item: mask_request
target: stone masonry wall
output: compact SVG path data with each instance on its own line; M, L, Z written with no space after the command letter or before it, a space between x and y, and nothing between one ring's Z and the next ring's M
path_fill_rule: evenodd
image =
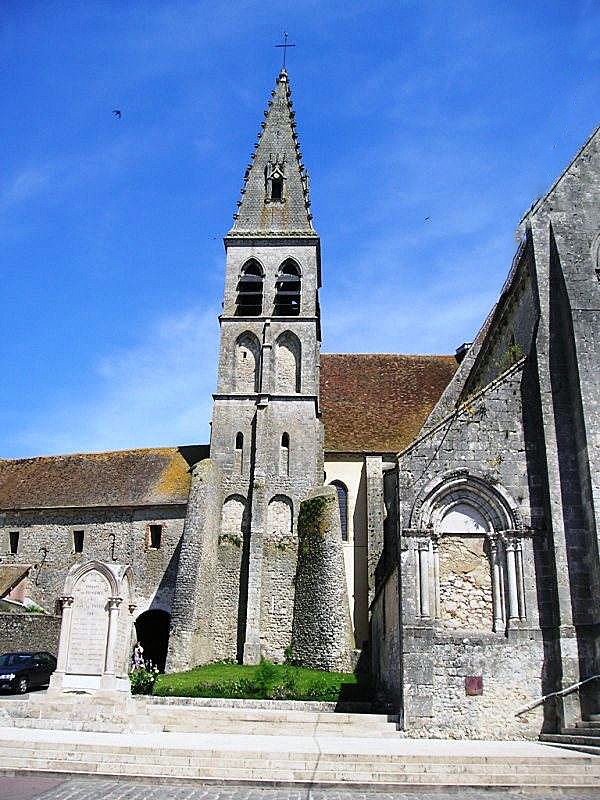
M400 526L402 530L418 525L419 513L431 488L454 474L473 475L492 492L502 492L515 504L514 513L525 531L534 530L521 538L522 558L523 617L492 634L493 620L490 553L481 536L443 535L439 540L439 582L436 588L430 559L428 570L431 589L428 608L420 610L420 549L415 538L402 538L402 708L405 727L412 735L490 737L535 736L541 728L541 711L516 719L515 710L543 694L544 656L538 613L538 581L544 581L545 544L543 529L544 508L540 505L538 488L544 480L539 461L539 444L523 421L523 407L534 408L537 399L531 395L530 362L519 362L469 399L456 413L417 442L399 457ZM466 696L465 677L483 677L483 695ZM500 580L506 606L505 572ZM414 536L427 536L427 531L415 531ZM380 604L373 611L381 617Z
M403 630L405 667L404 704L405 726L412 736L448 738L536 738L543 726L543 711L541 707L520 716L514 715L519 709L540 696L541 667L544 657L541 635L533 637L527 634L510 640L492 635L447 636L436 634L426 627L406 626ZM467 696L465 679L471 676L482 676L483 690L481 695Z
M0 654L12 651L28 651L34 649L49 652L55 656L58 652L58 645L60 633L61 617L57 615L0 613Z
M286 650L291 645L294 596L294 583L296 574L298 545L296 535L293 530L293 508L290 500L283 496L277 496L270 501L268 508L266 534L264 540L261 601L261 652L269 659L280 662L285 660Z
M214 605L210 612L213 640L213 655L215 659L237 659L240 644L238 639L241 575L243 560L244 542L248 535L247 518L247 506L245 498L235 495L226 499L223 505L217 559L216 583L214 593Z
M150 608L162 609L170 613L171 609L185 510L183 505L137 508L44 509L4 512L0 536L0 563L35 564L36 568L31 571L30 598L52 613L56 611L58 597L62 593L66 575L73 564L91 559L130 564L134 573L134 601L137 605L136 616ZM160 549L150 549L148 534L150 523L163 525ZM19 547L16 556L9 553L9 531L19 531ZM74 553L73 531L84 531L83 553Z
M532 259L528 249L521 258L513 288L509 293L499 318L483 344L476 368L469 377L467 388L468 393L472 393L489 384L514 363L530 351L535 330L538 313L532 285Z
M483 537L466 537L448 536L441 539L439 543L439 583L440 605L440 624L450 629L476 630L480 632L492 631L493 615L492 590L490 562Z
M370 640L372 677L376 690L376 704L383 708L389 707L392 711L402 708L402 652L398 571L396 567L381 583L372 605Z

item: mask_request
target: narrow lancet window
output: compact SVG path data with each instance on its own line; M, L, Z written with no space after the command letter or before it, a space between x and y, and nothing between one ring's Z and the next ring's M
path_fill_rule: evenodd
M162 525L157 524L153 524L149 526L149 534L148 547L155 550L160 549L161 545L162 537Z
M243 470L243 442L244 438L242 433L238 432L235 439L234 467L235 472L238 474L242 474Z
M276 289L274 313L275 316L298 316L300 312L301 286L300 271L298 266L293 260L289 259L282 264L276 282Z
M279 472L281 476L289 476L290 461L289 444L289 435L287 432L282 434L280 449L280 467Z
M18 554L19 538L20 536L18 531L11 531L9 534L9 548L11 554Z
M348 490L344 483L336 480L331 483L335 488L338 496L338 500L340 515L342 541L347 542L349 541L348 530Z
M84 530L78 530L73 532L73 549L74 553L82 553L84 545Z
M238 282L237 289L237 293L236 316L260 316L262 312L263 284L263 275L261 266L256 260L251 259L242 268Z

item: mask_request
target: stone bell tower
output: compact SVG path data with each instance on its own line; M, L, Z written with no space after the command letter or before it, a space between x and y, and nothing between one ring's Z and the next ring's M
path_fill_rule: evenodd
M171 651L182 650L176 639L190 637L191 657L169 657L169 668L220 658L234 658L256 664L262 655L281 661L291 641L297 549L297 518L300 500L323 480L323 435L319 412L320 313L318 295L320 284L320 241L312 225L307 174L302 163L286 69L279 74L244 181L233 226L225 238L226 264L217 389L214 400L209 464L201 462L193 477L173 611ZM188 569L197 573L191 598ZM186 594L197 610L184 609Z

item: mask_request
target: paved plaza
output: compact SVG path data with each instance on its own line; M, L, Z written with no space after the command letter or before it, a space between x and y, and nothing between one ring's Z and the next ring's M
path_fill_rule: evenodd
M0 800L525 800L600 800L600 789L553 790L541 789L524 792L514 789L467 789L458 787L453 789L419 789L388 792L329 789L270 788L251 786L194 785L159 784L112 778L103 779L72 777L24 776L0 776Z
M195 785L159 784L112 778L102 779L74 777L24 776L0 776L0 800L525 800L600 800L600 789L585 789L563 790L541 789L524 792L514 789L457 788L436 790L428 789L401 790L392 792L364 791L359 790L272 788L249 786Z

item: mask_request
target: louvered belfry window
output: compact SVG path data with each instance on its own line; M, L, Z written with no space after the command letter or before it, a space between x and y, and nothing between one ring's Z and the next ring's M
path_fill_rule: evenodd
M263 286L263 280L262 269L256 260L252 259L243 266L238 282L237 292L236 316L260 316L262 312Z

